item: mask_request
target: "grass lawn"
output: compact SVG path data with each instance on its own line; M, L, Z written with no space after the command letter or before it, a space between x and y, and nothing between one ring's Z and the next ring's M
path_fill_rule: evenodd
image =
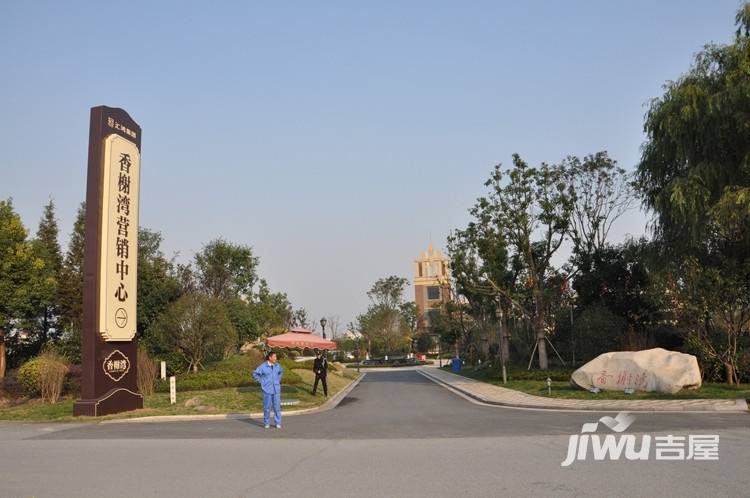
M725 384L711 383L703 384L700 389L692 390L685 389L675 394L664 394L652 392L637 392L630 394L618 391L602 391L596 394L571 386L567 380L560 380L561 376L560 372L555 372L551 377L556 380L552 381L552 398L579 399L690 399L712 398L717 399L746 399L750 401L750 384L742 384L738 386L730 386ZM503 385L501 376L497 370L486 369L477 371L463 368L461 374L467 377L538 396L549 397L547 389L546 380L529 378L523 379L514 378L514 373L519 377L531 376L523 371L513 372L508 372L508 383ZM538 376L539 372L532 372L532 376Z
M74 398L64 399L53 405L43 403L38 399L33 399L11 407L0 407L0 420L8 420L34 422L80 422L162 415L184 415L238 413L258 412L262 411L262 396L258 386L221 388L209 390L177 392L177 404L171 405L169 401L169 393L159 393L146 397L143 409L109 416L93 418L89 417L72 417ZM293 399L299 400L300 404L284 409L291 411L319 406L327 399L322 396L322 387L318 386L318 396L312 397L311 392L314 380L314 375L312 370L293 370L302 378L302 382L295 385L282 385L282 400ZM329 397L345 387L357 376L356 372L344 371L344 376L329 372L328 379ZM185 406L185 402L196 397L200 399L199 408Z

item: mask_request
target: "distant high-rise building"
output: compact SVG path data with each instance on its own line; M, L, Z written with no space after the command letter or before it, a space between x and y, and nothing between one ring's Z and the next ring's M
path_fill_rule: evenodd
M449 260L445 255L430 244L427 250L420 255L415 262L415 275L414 279L415 299L418 310L418 321L417 328L419 332L432 334L432 314L451 298L451 281L449 265Z

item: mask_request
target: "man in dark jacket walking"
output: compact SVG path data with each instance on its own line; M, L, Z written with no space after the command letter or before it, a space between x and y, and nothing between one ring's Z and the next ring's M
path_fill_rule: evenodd
M318 352L315 360L314 361L313 370L315 374L315 380L313 389L312 394L315 395L317 390L319 380L322 384L323 390L326 397L328 396L327 385L327 371L328 365L327 360L322 353Z

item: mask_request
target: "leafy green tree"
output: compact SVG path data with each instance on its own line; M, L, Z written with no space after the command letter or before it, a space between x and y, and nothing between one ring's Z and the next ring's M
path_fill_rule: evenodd
M666 327L671 318L664 311L669 305L661 298L659 269L655 268L658 263L657 258L653 253L653 245L643 239L627 241L617 246L607 245L599 248L592 254L575 254L574 259L579 269L573 280L573 287L576 293L577 314L581 314L591 307L601 307L622 319L626 325L626 334L621 335L618 347L629 349L640 349L651 345L651 334L658 327ZM599 333L607 333L608 329L604 328ZM584 259L584 263L577 262Z
M253 318L255 329L247 339L253 339L265 335L273 335L277 333L285 331L292 315L291 306L286 294L281 292L272 292L264 279L261 279L257 289L253 294L253 298L250 303L250 307Z
M593 304L584 308L574 323L573 328L577 346L577 353L585 362L603 353L620 349L625 338L627 325L624 319L602 304Z
M16 337L12 332L20 325L28 324L34 312L34 304L39 294L39 284L43 279L44 261L36 257L33 246L27 240L27 232L20 217L14 210L12 200L0 201L0 378L4 377L7 364L7 343Z
M631 208L635 200L635 192L630 175L608 156L606 150L587 156L582 160L575 156L570 156L561 163L561 167L571 205L568 227L568 233L573 244L575 253L581 255L592 255L605 246L613 224L626 212Z
M313 330L314 325L309 318L306 309L302 308L298 308L290 313L290 318L289 327L298 327Z
M474 321L467 327L463 314L464 306L459 303L448 302L443 304L441 308L435 311L432 316L431 321L432 329L438 336L441 344L452 346L455 350L455 355L459 357L459 348L462 341L465 346L473 343L475 336L474 332L478 332L474 326Z
M385 353L393 353L402 352L409 347L416 322L415 317L415 307L403 301L404 288L409 283L407 279L395 276L389 276L376 281L367 293L371 303L366 312L358 316L356 328L361 334L366 342L368 351L381 351Z
M432 336L425 333L421 333L416 336L416 351L425 353L430 351L433 349L434 343Z
M451 258L451 270L456 293L466 299L466 305L461 308L469 318L463 322L487 323L489 315L497 318L499 312L500 318L496 324L500 329L500 342L505 360L510 358L510 332L509 321L513 315L525 316L525 312L518 302L519 296L523 299L523 290L519 281L523 268L522 260L516 255L511 256L503 228L496 224L484 204L480 202L470 212L475 219L463 230L455 230L448 238L448 251ZM461 330L460 334L455 333L458 329L452 327L450 333L443 337L443 343L454 345L458 351L461 342L465 342L471 339L471 335Z
M219 299L202 294L186 293L169 306L157 319L152 328L152 338L157 348L164 352L176 352L183 357L188 366L188 370L195 372L202 368L207 361L218 360L235 353L237 348L237 332L232 325L223 302Z
M515 153L513 157L513 167L504 172L501 165L496 166L485 186L489 189L487 196L480 198L470 212L474 219L467 232L459 234L455 241L458 245L483 243L490 237L496 237L503 241L485 248L458 247L458 255L452 259L464 258L463 265L474 273L474 277L489 265L470 259L483 256L498 258L502 264L507 261L506 254L511 254L512 266L500 266L491 273L481 274L482 284L487 285L511 308L530 321L534 330L540 369L548 369L546 337L553 327L550 321L550 303L561 290L560 282L568 277L564 270L553 265L552 258L561 247L568 232L573 201L566 187L563 167L542 164L539 168L532 168Z
M138 242L138 333L141 338L145 338L151 325L164 310L181 295L182 289L180 281L176 275L173 262L166 258L161 250L162 237L161 233L144 228L140 228Z
M248 246L233 244L219 238L208 243L195 257L195 264L197 272L197 280L202 290L210 296L218 298L231 298L249 295L257 281L257 272L258 258L253 256L252 249Z
M399 309L406 324L410 332L410 335L414 335L416 333L418 322L418 307L415 301L409 301L403 303L399 305Z
M665 93L651 103L644 127L647 137L638 171L638 184L646 206L656 214L655 227L656 237L671 265L684 312L682 318L687 323L693 323L692 332L707 350L724 365L727 383L736 383L738 378L739 337L750 334L750 311L743 292L750 287L750 137L747 124L750 113L750 79L747 74L750 63L750 7L746 2L736 16L737 30L734 42L726 45L709 44L697 54L693 65L686 74L665 86Z
M403 302L402 298L405 286L408 285L408 279L396 276L389 276L377 280L372 287L367 293L368 297L377 305L382 305L389 308L396 308Z
M750 149L750 135L747 131L747 117L750 112L750 80L747 76L747 68L750 63L750 38L748 34L747 3L737 16L738 33L734 43L723 45L710 44L698 53L690 70L675 81L666 84L664 95L652 101L644 126L647 138L638 170L638 181L646 206L655 211L657 234L666 242L672 243L673 249L683 251L700 248L716 221L711 212L726 197L746 197L750 183L748 156ZM741 202L731 209L740 212L747 206Z

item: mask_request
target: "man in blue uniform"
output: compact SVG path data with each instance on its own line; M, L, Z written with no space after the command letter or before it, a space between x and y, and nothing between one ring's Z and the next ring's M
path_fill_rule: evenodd
M277 362L277 358L276 353L271 352L266 355L266 361L260 364L252 374L255 381L259 383L261 387L263 395L264 428L270 428L270 410L273 405L275 424L277 428L281 430L281 408L280 404L281 380L283 373L283 369Z

